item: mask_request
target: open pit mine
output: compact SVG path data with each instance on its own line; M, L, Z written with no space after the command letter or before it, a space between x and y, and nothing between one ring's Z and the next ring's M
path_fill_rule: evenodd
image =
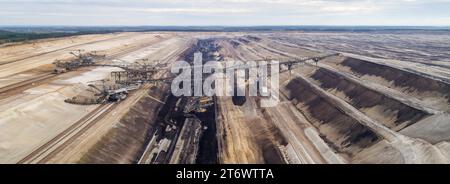
M0 163L39 164L71 163L116 164L365 164L393 163L398 164L450 163L450 35L406 34L322 33L284 32L137 32L84 35L37 40L0 45ZM273 107L261 107L261 96L176 96L171 91L171 84L175 76L170 70L176 61L193 62L195 53L201 53L202 61L215 61L219 63L276 60L280 62L278 104ZM244 86L252 81L244 81Z

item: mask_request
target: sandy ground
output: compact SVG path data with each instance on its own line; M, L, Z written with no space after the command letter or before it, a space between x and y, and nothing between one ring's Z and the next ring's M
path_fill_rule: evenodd
M450 40L450 35L430 32L413 32L405 34L388 33L384 32L376 33L360 33L356 32L350 33L341 33L335 32L319 33L309 32L307 33L297 32L282 34L265 34L264 36L277 41L282 41L283 44L288 45L292 44L313 50L326 51L332 51L345 52L377 58L406 61L410 64L415 63L421 63L438 67L443 67L448 69L450 53L448 49L448 44Z
M78 106L65 103L64 100L71 97L74 92L74 86L77 83L66 83L61 81L39 86L26 91L21 95L10 97L11 99L20 98L20 100L12 100L8 98L0 102L1 113L0 125L1 147L0 152L1 158L0 162L5 163L15 163L42 144L50 140L57 134L65 129L95 108L97 106ZM99 80L102 78L92 78L92 80Z
M100 38L90 38L93 40L100 40L89 43L76 45L72 47L64 49L59 49L59 45L55 45L42 52L35 53L31 56L14 62L7 63L0 65L0 87L3 87L12 83L11 81L16 82L24 81L32 78L41 72L35 70L45 67L47 72L52 69L51 64L57 59L66 59L73 56L68 52L80 49L87 51L98 51L106 54L111 55L134 46L138 46L144 43L154 43L161 40L156 34L123 33L123 35L116 35L118 36L107 39L102 39L104 36L99 35ZM20 55L16 55L13 51L5 52L7 54L13 54L18 57L23 58ZM55 51L49 52L50 48ZM12 48L9 50L16 50ZM167 37L171 37L168 34Z
M70 72L60 75L50 83L31 88L21 93L2 100L0 103L1 114L3 118L0 119L0 153L1 163L15 163L35 149L46 142L97 107L97 105L87 106L72 105L64 102L64 100L71 97L85 88L77 89L92 81L102 80L109 77L111 71L118 70L117 68L107 68L99 68L81 69L81 71ZM142 34L128 33L117 38L110 39L111 42L105 41L96 42L91 45L88 44L81 46L87 49L97 50L98 49L114 49L121 46L126 47L122 44L134 44L135 41L152 43L158 40L154 34ZM48 54L41 55L33 58L21 60L10 64L0 66L3 70L0 73L6 75L4 71L13 66L6 66L13 64L24 66L33 61L44 61L48 58L57 56L66 55L65 51L58 51ZM174 44L173 40L168 40L163 44L159 44L158 47L168 47L169 44ZM143 48L130 54L149 51ZM39 67L40 63L26 68ZM10 71L10 73L18 72L22 69Z
M317 138L318 133L309 133L311 139L305 134L305 130L310 127L309 132L316 132L312 126L304 116L296 109L294 105L289 102L281 95L282 102L274 108L264 108L265 120L269 123L275 126L287 142L287 145L278 147L280 152L284 153L285 159L290 163L304 164L323 163L344 163L345 161L337 155L319 138ZM222 102L227 105L226 109L221 110L221 113L226 113L231 119L227 119L223 122L224 126L233 127L237 128L226 131L227 138L224 142L228 150L232 147L236 158L245 158L246 152L235 145L244 143L251 144L255 141L253 137L244 136L248 134L252 135L255 130L240 124L249 123L245 119L241 118L233 108L227 106L233 106L233 103ZM260 47L255 47L256 43L250 44L244 44L248 41L244 39L233 39L226 41L219 41L222 46L222 54L228 57L234 57L241 60L259 60L267 57L284 54L271 49L264 49ZM229 151L220 156L227 158L234 158ZM239 47L233 47L230 42L239 43ZM282 81L286 81L287 78L286 74L282 76ZM234 140L229 136L238 137ZM240 141L236 142L237 139L246 141ZM254 100L254 98L250 98L247 100ZM249 112L245 113L248 117ZM325 159L322 155L326 155ZM311 53L305 53L306 55Z
M330 58L317 65L294 70L290 77L303 79L315 95L325 100L330 105L380 136L381 140L374 145L364 149L350 157L338 153L319 133L318 120L312 118L294 101L288 101L291 91L282 91L280 104L273 108L258 108L259 98L247 97L245 104L241 106L233 104L231 97L218 97L218 114L217 131L219 143L219 160L223 163L270 163L276 154L289 163L450 163L449 128L449 105L443 92L429 92L425 94L403 89L379 77L366 75L362 76L341 65L342 58ZM88 82L100 80L108 77L111 71L120 69L107 67L97 68L91 67L59 75L50 81L31 87L25 91L0 99L0 159L0 163L15 163L94 110L99 105L83 106L68 104L63 101L82 91ZM103 51L109 55L117 55L116 61L131 63L144 58L171 63L182 53L195 38L212 38L215 34L161 33L121 33L117 34L88 35L54 39L48 39L27 43L0 47L0 88L45 75L52 69L50 64L56 59L62 59L70 57L69 51L79 49L90 51ZM283 35L271 34L256 34L263 39L256 39L249 37L244 33L223 33L217 42L222 46L220 52L226 59L257 60L267 58L284 59L324 55L311 49L321 50L325 48L323 44L312 45L309 41L321 35L307 35L303 38L297 33ZM352 99L337 89L326 90L321 85L321 81L313 79L311 74L319 68L325 69L366 89L378 92L401 104L431 114L420 121L398 132L385 126L385 121L393 121L392 117L379 117L383 113L391 115L398 112L394 110L388 112L380 106L361 109L352 104ZM76 163L106 134L117 126L119 121L137 101L148 94L144 88L133 94L48 162L53 163ZM416 48L419 54L416 63L394 60L402 58L394 52L390 52L391 47L385 47L380 43L375 43L372 56L380 56L380 51L384 50L394 58L373 59L353 54L346 55L385 65L403 72L415 73L427 78L447 82L450 77L447 63L436 61L427 64L428 52ZM348 35L332 35L327 38L320 38L326 44L337 40L348 40ZM391 34L387 37L399 39L404 43L419 37L397 38ZM438 37L430 37L430 44L442 44ZM289 77L286 73L281 76L284 87L289 81ZM345 49L357 47L343 44ZM285 38L292 35L292 41ZM370 41L379 37L366 39ZM163 77L162 73L156 77Z
M233 104L231 98L227 97L219 97L219 139L221 136L223 140L219 140L221 152L220 158L223 163L264 163L264 155L259 147L254 145L262 144L257 140L259 136L271 137L274 132L280 132L288 145L279 145L274 141L278 151L282 153L285 160L290 163L343 163L344 161L330 151L326 146L322 147L321 151L330 153L334 159L324 159L311 141L305 134L304 130L308 127L312 127L307 121L305 117L289 102L281 102L277 107L260 109L254 101L258 98L251 97L247 97L247 101L244 106L238 106ZM242 41L235 39L231 41L219 41L222 47L221 54L230 59L239 59L244 61L251 60L258 60L272 55L270 50L266 50L245 45ZM260 135L260 128L256 125L268 127L273 126L275 130L271 129L272 132L266 132ZM230 42L240 43L239 48L234 48Z
M388 129L378 122L374 120L345 102L346 98L344 96L337 94L339 97L335 96L315 85L312 80L302 76L305 73L299 73L298 77L303 77L303 80L309 81L310 85L315 86L316 94L319 94L326 99L330 99L329 102L334 104L334 106L338 107L347 114L357 119L366 126L370 128L388 140L388 145L392 150L396 150L403 159L403 160L397 157L394 159L400 160L404 163L446 163L449 161L445 157L442 150L435 146L425 141L408 137ZM427 111L433 114L437 114L435 118L427 119L425 122L434 121L436 125L428 124L431 127L419 130L419 126L427 126L423 123L417 123L417 126L411 128L404 132L411 136L416 137L427 137L426 134L433 134L437 136L427 136L436 139L433 143L439 142L447 139L447 134L437 132L438 127L447 127L448 121L448 115L439 115L446 112L435 110L429 105L417 99L411 98L387 87L376 85L371 87L379 92L386 93L397 100L402 102L410 106ZM273 52L276 58L281 58L286 56L295 57L306 50L302 49L297 49L296 53L294 49L282 49L278 50L279 46L263 40L256 43L249 43L245 45L252 45L261 49L269 50ZM369 156L366 154L378 152L376 151L375 147L371 150L360 154L362 155ZM387 159L380 155L377 159L382 160ZM368 84L363 81L359 81L360 84ZM324 64L319 67L329 67ZM378 144L380 145L385 144L385 141ZM332 67L327 69L335 71ZM350 79L358 80L356 77ZM307 51L306 54L310 54L312 53ZM351 76L343 76L349 78ZM371 161L375 162L376 159Z
M150 85L135 92L129 97L125 101L121 102L118 106L103 119L97 122L93 127L83 134L48 162L49 163L77 163L89 150L91 148L110 130L117 126L121 126L118 123L122 117L126 114L133 105L137 103L140 99L148 94L148 92ZM121 60L126 61L133 62L138 59L147 58L160 58L160 61L164 63L170 63L176 60L177 57L188 47L189 41L178 37L162 42L161 42L149 47L141 49L137 51L126 55L120 58ZM157 78L163 76L163 72L154 76ZM156 101L153 103L161 103Z
M30 43L21 44L17 44L10 46L6 46L0 47L0 64L3 64L15 61L22 60L26 58L34 57L51 52L54 52L60 50L65 50L74 49L78 46L83 45L88 45L94 43L103 41L116 39L116 40L120 39L129 35L129 33L124 33L120 34L113 34L91 35L87 35L62 38L49 39L37 40Z
M247 97L247 102L242 106L237 106L233 104L231 97L218 97L218 121L217 125L219 144L219 158L222 163L265 163L262 149L260 146L261 142L259 141L257 136L267 136L265 135L258 135L262 126L268 123L256 112L258 108L255 102L255 98ZM248 54L243 53L239 50L234 50L229 47L231 45L226 45L221 53L230 59L239 59L243 60L246 58L251 58L256 59L256 57ZM221 44L227 44L226 42Z

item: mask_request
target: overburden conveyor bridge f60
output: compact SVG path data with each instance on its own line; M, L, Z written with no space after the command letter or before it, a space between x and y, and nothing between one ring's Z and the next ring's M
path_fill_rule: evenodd
M162 83L167 83L172 81L175 77L162 78L154 79L153 75L159 71L168 71L169 69L166 64L162 64L157 61L152 61L150 64L148 60L143 60L143 63L138 62L130 63L124 62L116 64L104 64L95 61L106 57L95 55L91 53L87 54L80 54L76 55L77 59L67 62L55 62L55 72L62 71L74 70L81 67L114 67L124 69L121 71L115 71L111 72L111 79L114 83L114 87L104 81L99 86L93 84L87 85L95 90L95 100L87 100L90 102L76 102L75 98L65 100L69 103L82 104L94 104L112 102L116 102L125 99L130 91L138 89L144 84L154 83L153 84L164 82ZM279 61L280 66L286 66L287 70L290 71L295 68L295 65L310 61L318 62L326 58L339 55L340 54L330 54L321 56L302 58L274 59L270 59L266 58L265 60L275 60ZM241 66L233 66L232 69L247 69L250 67L245 64Z

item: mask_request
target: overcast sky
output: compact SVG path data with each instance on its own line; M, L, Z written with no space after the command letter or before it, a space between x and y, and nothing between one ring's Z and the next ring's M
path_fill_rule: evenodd
M450 0L310 0L95 0L0 0L0 25L140 25L253 25L423 25L450 26Z

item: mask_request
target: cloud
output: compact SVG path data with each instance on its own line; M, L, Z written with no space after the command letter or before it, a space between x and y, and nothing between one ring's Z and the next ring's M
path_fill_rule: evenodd
M242 25L306 25L319 25L323 24L338 25L356 24L361 25L380 25L398 23L425 25L446 25L450 24L444 21L450 17L450 0L323 0L0 0L0 24L6 25L21 24L83 24L88 21L94 24L105 25L118 24L119 17L123 22L132 24L145 25L149 23L156 24L167 24L176 25L180 24L205 25L211 24Z
M320 9L320 10L324 12L335 13L356 13L354 12L361 13L368 13L373 12L380 9L379 7L371 6L326 6Z
M126 9L129 11L141 12L156 13L185 13L196 14L200 14L225 13L249 13L254 11L250 9L240 8L236 9L208 7L203 7L205 8L155 8L135 9Z

